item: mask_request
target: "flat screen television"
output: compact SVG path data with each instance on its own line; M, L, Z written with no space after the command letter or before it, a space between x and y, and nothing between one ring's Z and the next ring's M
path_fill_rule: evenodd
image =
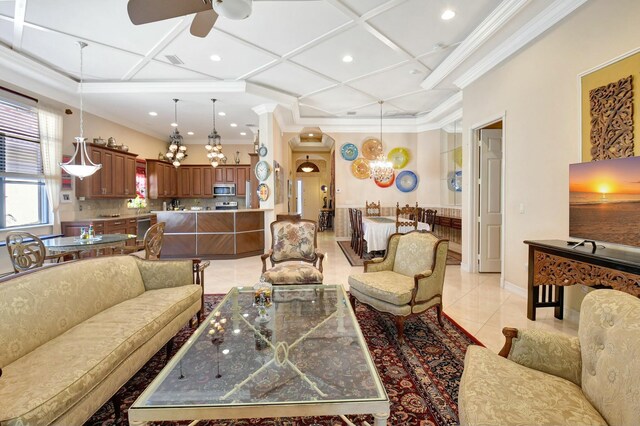
M574 238L587 239L632 246L640 247L640 156L619 159L605 160L570 165L570 206L569 235Z

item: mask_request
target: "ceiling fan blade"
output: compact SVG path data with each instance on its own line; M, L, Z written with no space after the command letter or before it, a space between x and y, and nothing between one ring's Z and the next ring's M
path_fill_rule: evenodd
M191 34L195 36L203 38L206 37L213 27L219 15L212 9L206 11L197 13L194 18L191 25L190 30Z
M213 9L211 3L200 0L129 0L127 6L129 16L133 24L138 25L177 17L205 11Z

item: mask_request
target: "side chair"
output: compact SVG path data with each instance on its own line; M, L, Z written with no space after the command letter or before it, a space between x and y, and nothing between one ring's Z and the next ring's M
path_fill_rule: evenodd
M370 202L365 202L365 215L369 217L380 216L381 216L381 203L379 200L378 203L373 202L369 203Z
M144 250L144 258L147 260L156 260L160 259L163 241L165 225L165 222L158 222L150 227L146 232L141 245L131 246L132 247L126 246L121 248L121 254L134 254L142 258L142 250Z
M412 230L417 230L417 226L419 217L419 208L417 202L414 208L408 205L407 203L405 207L400 207L398 202L397 204L396 211L396 232L399 233L408 232Z
M57 253L48 255L45 247L41 239L31 233L14 231L16 232L9 232L6 237L6 245L9 253L9 257L15 273L22 272L43 266L45 260L61 261L66 256L78 257L78 252Z

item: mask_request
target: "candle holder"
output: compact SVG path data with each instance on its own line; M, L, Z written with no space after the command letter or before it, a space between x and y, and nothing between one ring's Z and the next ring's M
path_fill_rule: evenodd
M210 329L207 334L210 336L211 342L216 348L216 357L217 373L214 378L221 378L222 376L220 373L220 346L224 341L224 335L225 331L224 327L226 324L226 319L220 317L220 312L216 312L213 319L210 322Z
M271 306L272 302L272 285L268 282L261 278L259 282L254 286L254 306L258 308L258 316L255 321L262 324L267 322L271 319L267 309Z

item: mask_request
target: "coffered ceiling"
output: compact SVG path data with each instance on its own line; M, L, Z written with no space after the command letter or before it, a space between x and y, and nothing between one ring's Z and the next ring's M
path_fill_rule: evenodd
M211 33L203 40L189 34L190 16L137 26L129 21L125 0L0 0L0 79L11 80L16 62L50 71L46 77L75 96L79 74L79 51L75 41L85 40L86 109L158 137L168 134L173 116L173 97L180 98L180 130L193 132L192 142L203 142L211 128L211 97L220 99L216 107L227 115L217 117L217 126L224 139L250 142L253 136L246 124L257 124L257 117L251 108L264 103L279 103L287 126L296 131L309 126L377 129L379 113L378 100L384 99L385 116L403 129L444 125L461 116L460 80L467 82L477 77L473 72L479 63L489 68L505 58L496 55L510 46L512 53L587 0L287 0L255 1L251 16L241 22L220 17ZM455 11L455 18L445 21L440 17L447 8ZM351 62L342 61L346 55L353 57ZM159 113L151 118L148 111Z

